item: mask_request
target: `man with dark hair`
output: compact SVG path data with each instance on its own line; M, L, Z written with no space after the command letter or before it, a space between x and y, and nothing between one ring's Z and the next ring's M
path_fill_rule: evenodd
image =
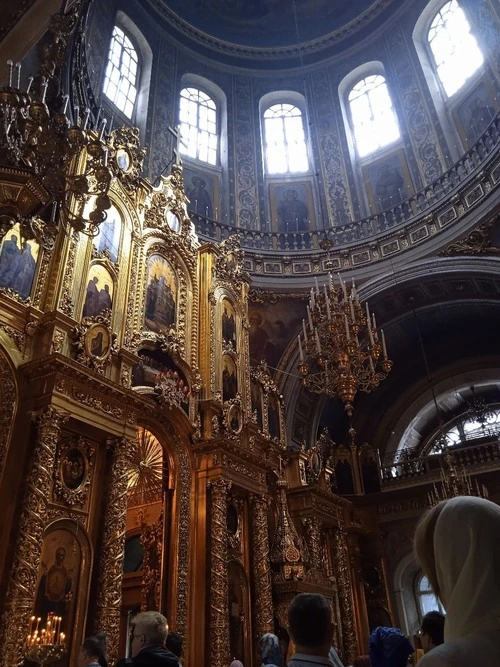
M444 643L444 632L445 616L438 611L431 611L424 615L421 625L421 643L425 654L437 646Z
M288 614L289 631L295 646L295 652L287 667L311 667L312 664L332 667L333 663L328 657L332 644L334 633L334 626L331 608L327 598L319 594L303 593L296 596L289 607Z
M183 653L183 636L176 632L169 632L166 639L165 644L166 648L172 653L180 659Z

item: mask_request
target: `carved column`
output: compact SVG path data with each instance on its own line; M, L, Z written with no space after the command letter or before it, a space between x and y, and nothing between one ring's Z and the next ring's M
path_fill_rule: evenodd
M321 534L322 522L316 517L308 517L303 519L303 524L306 530L307 539L307 543L309 550L311 570L318 571L324 569L322 558Z
M211 497L210 527L211 539L210 588L210 644L211 648L210 663L213 667L227 667L230 661L229 624L228 601L228 568L227 531L226 525L227 517L227 493L231 485L229 481L220 478L210 483Z
M105 513L104 533L99 568L99 581L95 623L97 630L106 632L108 643L108 659L111 664L116 662L117 658L120 623L121 595L126 524L127 498L127 489L129 468L137 443L121 437L111 443L112 453L111 473L108 482L109 493Z
M12 570L7 591L0 637L0 664L6 667L13 667L23 662L23 647L28 631L28 624L32 613L35 600L37 579L47 515L47 508L58 441L62 424L67 418L59 410L49 407L35 417L38 429L32 467L29 477L19 523L19 530L15 550Z
M252 509L253 557L253 570L255 599L254 603L255 617L255 632L258 638L264 633L273 632L273 610L270 563L270 554L267 511L269 502L267 497L259 494L252 494L250 498Z
M339 526L334 531L335 566L340 610L341 614L342 632L345 662L351 664L357 656L358 651L355 626L354 622L355 616L352 594L352 589L350 575L349 555L347 541L347 534L343 526L343 520L339 515Z

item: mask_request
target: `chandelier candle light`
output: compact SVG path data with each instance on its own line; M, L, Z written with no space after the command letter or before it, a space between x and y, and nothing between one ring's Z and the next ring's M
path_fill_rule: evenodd
M66 652L65 635L60 629L61 627L62 617L51 612L48 614L45 628L40 628L41 618L31 617L29 633L26 640L25 655L27 659L38 663L43 666L58 661Z
M302 383L313 393L324 394L330 397L339 396L348 415L352 416L354 398L358 390L369 393L378 386L392 368L392 361L388 359L385 339L383 330L377 331L375 316L370 313L368 303L363 307L359 300L354 280L350 289L338 274L338 283L334 284L333 276L329 273L329 284L320 289L316 278L315 285L311 290L307 311L307 322L302 320L302 331L298 336L298 344L300 361L298 369L302 377Z

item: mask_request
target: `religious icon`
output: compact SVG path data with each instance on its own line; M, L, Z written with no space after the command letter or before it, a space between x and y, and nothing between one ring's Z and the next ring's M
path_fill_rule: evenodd
M188 208L195 213L211 218L212 216L212 198L206 187L206 180L199 175L195 175L191 177L191 186L186 193L190 203Z
M236 324L236 313L233 304L227 299L223 299L222 304L223 313L222 316L222 337L224 342L231 345L236 352L237 347Z
M31 292L39 251L39 244L32 240L22 242L20 235L20 227L17 223L8 234L6 234L0 246L0 287L10 288L15 292L23 299L29 298Z
M402 201L404 192L404 180L398 168L388 162L381 165L378 170L377 179L375 183L375 193L378 200L380 210L382 211L393 207Z
M258 426L261 430L263 425L262 402L262 397L261 390L259 386L256 382L252 381L251 386L251 404L252 412L256 417Z
M64 485L71 490L76 490L84 483L86 475L87 463L82 453L78 449L73 447L66 452L61 462L61 475Z
M309 227L309 213L308 208L305 202L299 198L299 193L297 189L293 188L288 188L283 193L283 201L279 202L277 210L279 225L279 231L286 232L307 231Z
M171 211L167 211L166 215L167 223L170 229L175 232L179 232L181 227L179 219L177 215Z
M236 365L232 357L226 354L223 358L222 384L223 394L223 400L224 402L235 398L237 393L237 372Z
M319 454L315 449L310 452L310 456L309 460L310 466L313 476L317 479L321 471L322 466L321 463L321 458Z
M85 352L87 356L98 360L104 360L109 355L111 347L111 336L108 328L102 324L94 324L86 331L84 342Z
M279 409L276 398L274 396L270 396L269 400L268 411L268 415L269 435L273 438L280 438L280 424Z
M170 263L160 255L154 254L149 257L148 261L146 290L145 323L146 327L153 331L162 332L176 326L177 310L177 278L174 270Z
M91 266L88 275L88 279L82 316L85 317L95 317L107 310L111 311L113 303L114 282L110 272L101 264L96 263Z
M99 227L97 235L93 239L93 244L98 251L102 252L106 251L111 261L115 263L118 261L120 240L122 227L122 219L120 214L116 207L111 206L107 213L106 219Z
M233 433L237 434L241 432L242 426L241 409L239 405L233 404L229 410L227 416L227 420L229 428Z
M62 617L61 630L66 631L71 625L71 619L74 602L75 586L75 575L79 571L81 563L81 549L73 533L64 529L55 529L45 537L42 548L41 561L34 611L34 615L41 618L43 626L49 613Z

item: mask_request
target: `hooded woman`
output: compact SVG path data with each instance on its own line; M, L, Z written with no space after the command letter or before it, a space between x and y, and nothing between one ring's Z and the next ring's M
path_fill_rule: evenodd
M436 505L421 520L415 532L415 550L434 591L441 601L446 611L444 631L444 643L434 648L420 660L419 667L469 667L477 665L483 667L498 667L500 659L500 507L485 499L460 496Z
M398 629L390 627L385 627L379 626L371 633L369 641L369 656L371 667L406 667L409 657L414 651L414 649L405 635Z
M277 636L271 633L264 633L259 640L259 647L261 654L262 666L277 667L282 667L282 661L279 640Z

